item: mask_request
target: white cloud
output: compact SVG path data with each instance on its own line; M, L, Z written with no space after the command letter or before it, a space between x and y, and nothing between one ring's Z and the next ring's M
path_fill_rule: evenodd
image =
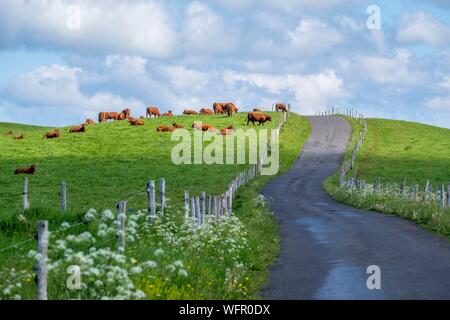
M207 6L199 2L191 2L187 8L186 15L182 30L182 34L183 46L187 51L202 55L221 54L229 54L235 50L238 42L238 37L230 24L226 24L222 17L214 12Z
M443 96L441 97L435 97L427 101L425 105L429 108L434 109L445 109L450 111L450 96Z
M285 0L281 1L265 0L214 0L217 2L226 7L233 9L242 9L253 8L256 6L266 5L264 6L279 8L288 11L303 9L317 10L321 10L330 9L339 6L347 5L351 5L362 1L360 0L294 0Z
M12 81L0 92L4 99L10 105L16 105L16 108L24 110L39 108L43 114L52 119L54 115L55 117L69 121L60 115L67 113L72 116L76 115L80 119L88 117L95 117L99 111L107 111L120 110L121 108L130 104L137 106L144 107L140 101L133 99L126 100L119 96L106 92L96 92L92 94L83 93L80 89L80 80L81 76L84 71L80 68L73 68L57 65L43 66L31 72L19 76Z
M399 23L399 30L397 36L397 40L402 43L409 44L423 44L435 46L449 44L450 42L450 26L444 24L436 20L429 14L422 11L412 13L402 16Z
M343 38L341 34L330 26L317 19L303 19L293 32L289 32L289 36L292 46L300 51L303 55L312 56L322 53L329 50L335 45L341 42Z
M176 36L170 18L165 9L158 1L117 1L113 3L108 1L80 0L38 0L34 1L20 0L1 0L0 5L0 28L2 32L0 39L0 47L30 46L40 48L52 47L54 49L93 53L116 53L137 54L145 56L162 58L169 56L175 52ZM70 29L67 25L72 13L68 10L75 4L80 10L80 29Z
M351 70L363 79L369 79L384 85L394 84L400 86L406 86L415 85L423 83L427 76L422 72L412 70L412 62L413 64L411 53L405 49L396 49L394 56L390 57L385 57L377 55L375 56L363 56L357 59L356 60L356 69Z
M344 89L343 82L332 70L327 70L316 74L304 75L287 74L289 75L276 75L256 73L241 74L234 72L227 72L225 75L225 81L243 81L266 90L272 95L276 95L281 98L286 97L284 100L289 100L292 95L294 98L293 105L295 110L305 114L313 114L318 111L322 111L324 106L339 99L347 98L351 95Z

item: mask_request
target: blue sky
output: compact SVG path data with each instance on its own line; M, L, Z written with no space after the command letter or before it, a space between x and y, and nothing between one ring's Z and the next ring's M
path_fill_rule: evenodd
M430 0L369 1L363 0L211 0L207 1L109 0L54 0L50 1L2 0L0 6L0 121L5 121L57 126L79 123L88 118L95 118L99 111L111 111L130 106L136 116L143 114L146 106L157 105L163 110L179 112L185 108L199 108L220 100L231 100L248 109L282 100L290 102L294 109L303 114L313 114L327 106L352 106L368 116L417 121L450 128L450 0ZM378 5L381 15L381 29L369 30L366 23L369 16L366 12L368 5Z

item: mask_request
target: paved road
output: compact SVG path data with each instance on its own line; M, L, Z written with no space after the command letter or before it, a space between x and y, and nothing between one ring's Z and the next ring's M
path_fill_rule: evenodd
M345 119L333 117L309 117L312 127L311 134L295 166L286 174L274 180L264 189L263 194L270 199L271 206L276 215L282 239L280 255L277 262L271 269L270 283L263 293L266 299L450 299L450 245L448 241L434 236L412 223L397 217L359 210L336 203L321 189L321 182L337 170L347 146L351 130ZM378 265L381 269L381 290L368 290L366 283L367 279L366 268L371 265Z

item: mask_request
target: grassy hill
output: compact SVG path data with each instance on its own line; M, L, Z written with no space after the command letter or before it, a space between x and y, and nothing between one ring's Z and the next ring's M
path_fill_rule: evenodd
M435 184L450 183L450 130L423 124L410 122L380 119L367 119L368 131L365 141L357 159L357 176L369 180L379 175L382 181L393 181L400 182L405 176L409 184L424 184L428 180Z
M450 209L441 209L438 196L434 196L433 201L417 202L411 194L406 196L407 200L399 198L397 193L404 178L406 178L407 193L418 188L419 193L416 198L422 199L426 196L424 189L425 183L429 180L434 191L444 183L445 187L450 181L450 130L423 124L401 121L381 119L367 119L368 128L365 140L356 159L355 168L350 174L355 176L357 180L364 180L371 183L379 176L383 187L380 192L374 192L373 189L363 190L339 187L337 174L324 181L324 188L338 201L356 207L391 214L395 214L414 221L426 228L438 234L450 237ZM358 139L361 128L360 122L354 119L347 118L352 127L352 136L346 156L346 159L350 158L353 149Z
M189 129L193 121L201 120L221 129L232 124L237 128L247 128L245 121L246 114L237 114L232 119L222 116L177 117L145 120L145 127L133 127L124 121L90 126L85 134L68 134L68 128L62 128L62 138L55 140L44 140L43 135L49 128L0 123L0 231L0 249L34 236L36 220L49 220L49 230L57 228L64 222L77 223L90 208L101 210L115 207L118 201L132 197L127 206L133 210L146 209L147 201L145 194L132 195L139 191L143 191L148 180L166 178L166 190L171 214L182 218L181 208L184 190L189 190L193 195L205 190L210 194L221 194L234 176L248 166L244 165L174 165L171 160L171 149L177 143L170 140L170 133L157 133L155 129L158 125L170 125L174 120ZM218 259L219 245L207 247L203 251L196 247L166 247L167 259L181 259L189 270L189 277L181 282L176 281L168 283L167 272L162 266L158 276L149 282L138 277L135 283L147 294L147 298L167 299L173 298L212 299L258 297L258 291L266 278L266 268L275 258L278 248L278 238L275 221L264 204L255 203L260 190L271 177L261 176L243 188L235 200L233 209L245 229L248 246L239 255L250 266L239 274L244 277L239 284L247 289L231 290L225 287L226 269L231 269L236 261ZM286 171L295 161L309 132L309 124L306 119L292 113L281 134L280 157L280 173ZM31 270L33 265L26 257L28 250L36 248L32 242L13 250L0 251L0 283L10 283L7 271L13 266L18 269ZM138 260L143 260L152 256L153 250L163 246L165 242L157 230L126 250ZM33 176L29 176L29 197L31 209L23 213L21 207L21 195L24 176L14 176L15 167L38 164L38 172ZM63 216L60 211L60 184L63 180L68 184L68 212ZM61 292L61 283L54 283L49 287L52 298L74 298L67 292ZM21 297L34 298L34 285L30 281ZM16 135L25 133L25 140L15 141L12 136L3 134L11 130ZM266 124L265 128L275 128L281 114L273 113L273 123ZM89 225L87 230L92 230L97 225ZM26 222L17 218L23 216ZM78 231L85 231L82 225ZM169 220L167 227L172 228Z

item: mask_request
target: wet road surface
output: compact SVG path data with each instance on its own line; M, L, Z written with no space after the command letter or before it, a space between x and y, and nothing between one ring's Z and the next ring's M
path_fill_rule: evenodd
M322 189L321 184L324 179L336 172L342 160L350 137L351 129L346 120L339 117L309 117L312 127L311 133L295 166L287 173L277 178L267 185L263 193L269 200L278 222L282 239L280 255L275 265L271 267L271 274L269 284L262 294L267 299L450 299L450 244L447 240L436 237L413 223L397 217L352 208L337 203ZM368 290L366 282L370 274L366 274L367 266L378 265L381 271L381 290Z

